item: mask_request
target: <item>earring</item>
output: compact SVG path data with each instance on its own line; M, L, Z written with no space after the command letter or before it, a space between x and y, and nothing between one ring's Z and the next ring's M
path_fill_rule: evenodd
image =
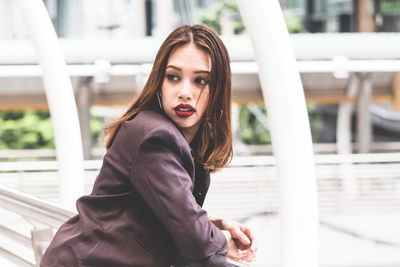
M221 110L220 115L219 121L220 119L221 121L223 114L223 110Z
M156 94L160 109L163 109L161 101L161 99L159 91L157 91Z

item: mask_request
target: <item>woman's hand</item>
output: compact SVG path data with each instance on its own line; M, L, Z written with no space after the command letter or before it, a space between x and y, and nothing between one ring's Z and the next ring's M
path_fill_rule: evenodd
M227 238L229 251L227 257L236 260L245 261L249 262L255 260L255 253L257 250L257 245L258 241L249 227L246 226L233 221L221 219L210 219L218 228L222 230ZM226 232L228 232L230 236L228 236ZM236 244L234 247L232 243Z
M238 252L239 254L239 250L231 235L229 231L225 230L222 230L222 231L225 236L227 240L228 246L228 252L226 256L227 258L235 260L238 260L239 257Z

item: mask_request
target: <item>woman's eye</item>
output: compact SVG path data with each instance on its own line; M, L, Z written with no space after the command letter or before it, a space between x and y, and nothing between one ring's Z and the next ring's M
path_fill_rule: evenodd
M195 79L195 83L196 83L200 85L205 85L209 82L205 79L200 77Z
M176 81L180 78L176 75L170 74L168 74L166 75L168 80L171 81Z

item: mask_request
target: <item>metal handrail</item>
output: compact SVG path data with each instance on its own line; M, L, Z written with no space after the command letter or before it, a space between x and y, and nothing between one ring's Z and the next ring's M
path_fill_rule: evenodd
M76 214L74 211L55 205L51 203L14 190L13 190L0 186L0 207L10 210L24 217L36 222L44 224L50 227L57 228L68 219ZM6 226L0 224L0 231L3 235L11 238L12 240L25 247L30 247L35 251L35 245L29 237L14 231ZM8 258L11 261L18 264L18 266L35 266L35 263L16 252L8 248L0 246L0 254L4 257ZM40 261L35 254L36 262Z
M316 165L331 164L354 163L378 163L383 162L387 163L394 162L400 162L400 153L376 153L372 154L354 154L342 155L338 154L316 155L314 157L314 161ZM234 157L229 165L230 167L241 166L258 166L275 165L275 156L246 156L244 157Z
M32 247L32 243L30 237L26 235L24 235L4 225L0 225L0 233L4 236L11 238L19 243L25 247L30 248Z
M17 264L17 266L24 267L24 266L28 266L30 267L35 266L35 264L24 258L8 250L1 247L0 248L0 255Z
M57 228L68 219L76 214L74 211L55 205L51 203L14 190L13 190L0 186L0 206L6 209L10 210L30 219L37 221L55 228Z
M315 162L320 171L319 181L321 182L320 186L325 190L320 199L321 207L329 212L336 208L332 205L332 201L342 200L342 205L350 203L347 196L352 198L351 202L359 210L365 208L367 199L363 197L356 199L349 193L345 192L335 197L331 194L340 194L333 189L326 191L325 189L332 186L331 181L323 182L325 178L339 177L344 170L333 165L354 164L350 172L352 179L362 187L366 182L357 179L361 177L369 177L371 171L365 163L373 163L371 167L379 167L379 173L372 177L379 177L380 181L385 182L398 181L399 177L397 170L400 162L400 153L391 153L371 154L331 155L315 155ZM275 163L275 158L270 156L258 156L254 157L235 157L224 172L218 173L218 179L214 179L214 190L220 190L219 183L224 183L225 201L213 201L213 196L220 195L219 191L210 192L208 202L220 205L226 205L230 198L226 190L234 192L233 204L238 197L235 187L231 187L232 183L238 183L236 173L240 172L239 168L255 168L263 171L267 177L261 178L257 175L253 179L247 178L247 182L241 186L243 195L240 199L245 199L251 189L246 189L249 182L261 186L268 182L268 190L261 195L259 199L265 202L267 197L269 202L268 210L265 205L252 206L241 201L243 208L237 206L238 213L225 212L230 216L236 216L240 213L246 215L262 211L274 212L278 209L276 205L276 192L275 180L271 180ZM28 219L34 224L38 223L57 228L69 218L77 214L72 210L66 209L41 199L33 197L24 193L0 186L0 207L10 210ZM47 172L57 171L57 162L53 161L46 162L0 162L0 174L28 172L26 179L30 180L29 171L35 173L41 170ZM374 206L368 203L368 209L372 209L378 204L380 210L398 210L400 198L394 194L390 195L381 190L371 202ZM5 229L0 226L0 234L11 239L25 248L29 245L28 242L29 234L13 235L13 229ZM33 266L30 259L26 259L18 253L11 255L14 251L0 247L0 255L12 259L20 266ZM101 166L101 161L85 161L85 170L98 170ZM53 176L52 181L38 181L42 184L32 184L39 187L53 186L57 184ZM208 209L210 213L220 214L220 207L211 205ZM87 179L88 185L92 183L93 179ZM388 175L382 175L381 171L387 171ZM14 227L6 224L7 228ZM344 180L349 180L347 175ZM353 206L348 210L354 210ZM246 214L242 208L246 209Z
M315 165L330 164L355 163L378 163L383 162L387 163L396 162L400 162L400 153L392 153L353 154L344 155L336 154L323 154L314 156ZM58 165L57 161L25 161L21 162L0 162L0 172L36 171L54 171L58 170ZM262 166L275 165L275 156L239 156L233 158L231 163L228 165L229 167L244 166ZM103 160L86 160L84 163L84 170L96 170L100 169Z
M13 262L19 266L34 266L35 262L25 256L20 254L21 253L16 253L15 249L13 247L3 246L5 245L0 245L0 253L1 257L5 258L12 262ZM6 237L12 240L26 248L32 248L32 244L31 239L27 236L20 233L11 229L6 226L2 225L0 225L0 231L1 235Z
M0 150L0 172L3 169L8 170L6 166L1 164L6 163L15 163L9 159L11 158L17 162L22 161L26 162L26 159L36 158L35 164L43 162L54 162L56 157L54 149L12 149L8 150ZM272 155L272 145L253 145L243 144L235 149L235 157L241 157L249 155L259 156L260 155ZM400 150L400 142L393 141L395 142L373 142L370 144L371 154L380 153L395 153ZM337 154L337 143L314 143L313 145L315 154L317 155L324 154ZM101 159L106 152L104 148L98 147L100 148L91 148L91 154L96 164L97 164L96 159ZM90 169L93 164L91 159L89 162L86 160L84 164L85 169ZM357 143L352 143L352 151L356 151L358 147ZM45 169L35 168L41 170L47 170ZM55 165L52 165L54 169ZM24 168L18 168L24 170ZM12 167L13 165L8 165Z
M0 162L0 172L9 172L14 171L12 172L23 171L51 171L58 170L58 162L54 160L50 161L26 161L4 162ZM100 160L87 160L85 161L84 162L84 169L87 170L94 169L98 169L101 167L102 161Z

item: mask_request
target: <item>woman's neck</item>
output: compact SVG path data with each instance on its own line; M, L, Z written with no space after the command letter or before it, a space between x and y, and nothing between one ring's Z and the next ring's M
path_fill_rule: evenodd
M184 129L181 129L182 132L185 138L188 143L189 144L190 144L195 136L195 135L197 131L197 128L196 131L193 131L193 129L188 130Z

